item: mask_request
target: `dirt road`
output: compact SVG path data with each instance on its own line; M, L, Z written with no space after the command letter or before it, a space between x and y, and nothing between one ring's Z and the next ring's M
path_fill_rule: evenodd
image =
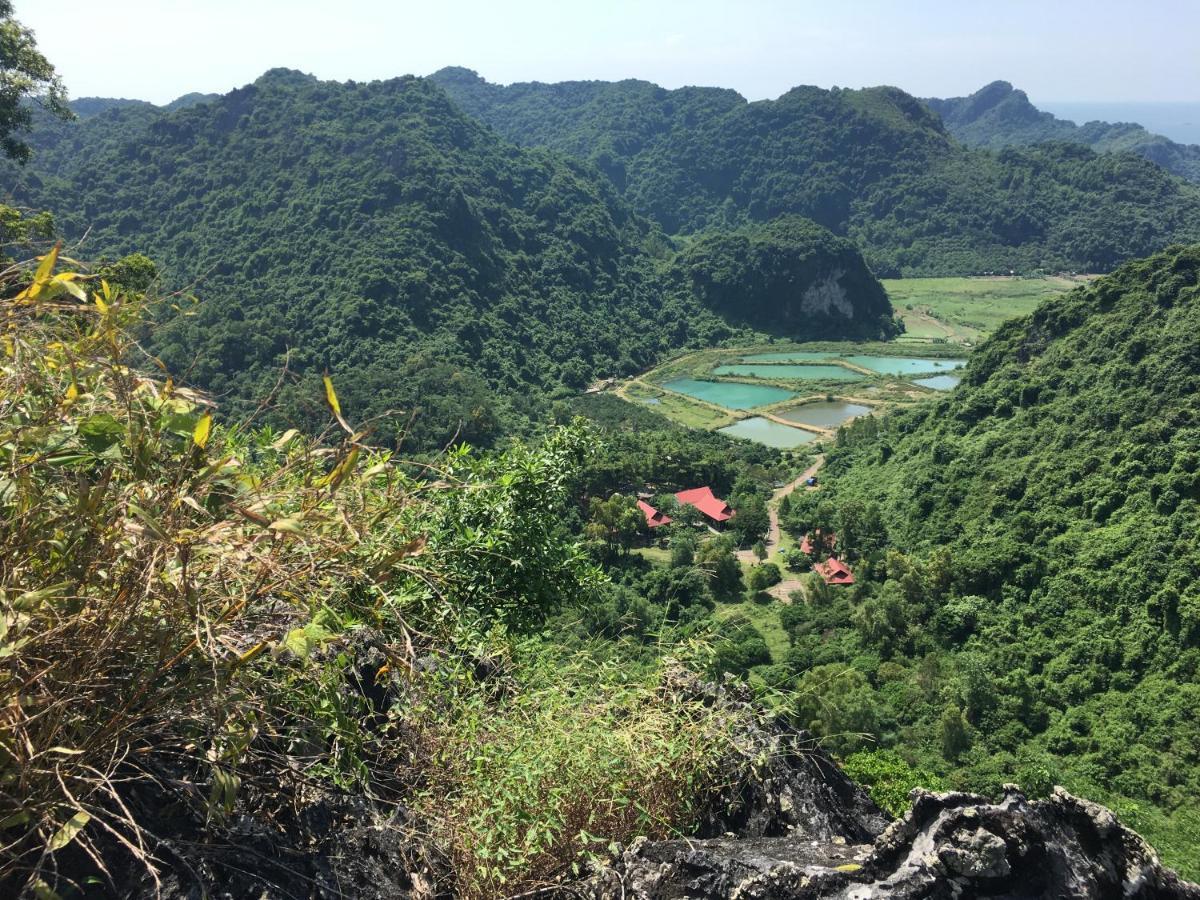
M818 454L812 465L803 472L798 478L774 492L768 503L769 529L764 541L768 556L778 548L780 540L780 531L778 511L778 506L782 498L803 485L808 479L816 474L824 464L825 458L824 454ZM752 550L740 550L737 554L739 560L747 564L753 564L759 562Z

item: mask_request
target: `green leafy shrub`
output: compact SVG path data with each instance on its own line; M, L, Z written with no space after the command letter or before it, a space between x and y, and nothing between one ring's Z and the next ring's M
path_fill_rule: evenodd
M430 696L437 709L420 718L427 724L421 739L429 754L428 782L417 806L434 825L456 871L455 897L474 898L505 896L555 884L561 877L579 874L590 857L607 855L612 841L626 843L639 835L664 839L693 827L702 803L728 774L724 764L736 751L731 739L737 728L735 715L694 700L676 698L665 703L662 673L630 679L622 663L598 663L585 655L557 662L533 646L513 660L509 696L495 702L472 683L473 675L458 668L441 672Z
M872 799L882 809L894 816L901 816L909 807L908 794L914 788L919 787L935 791L946 789L943 780L929 771L913 765L893 750L862 750L849 755L841 761L841 767L851 779L867 787Z
M747 579L747 586L752 591L762 591L782 581L782 574L776 563L762 562L751 567Z

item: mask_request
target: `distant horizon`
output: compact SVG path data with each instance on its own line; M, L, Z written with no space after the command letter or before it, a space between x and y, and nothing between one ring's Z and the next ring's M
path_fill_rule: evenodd
M536 83L593 82L618 83L622 81L640 81L650 83L667 90L702 88L734 90L750 102L777 99L797 87L810 86L825 90L838 88L859 90L880 87L894 87L918 98L933 97L942 99L968 96L996 81L1005 81L1029 95L1030 101L1041 110L1050 104L1062 106L1136 106L1174 108L1187 107L1200 109L1200 98L1192 100L1094 99L1063 97L1040 99L1012 78L998 77L984 82L965 92L926 93L914 91L897 82L883 82L851 86L841 84L806 81L797 82L776 94L767 96L749 96L734 86L712 82L691 82L669 85L648 77L633 74L619 78L598 77L590 78L528 78L505 80L490 77L472 66L459 63L449 63L427 72L398 71L391 75L380 75L369 78L341 77L327 77L300 67L286 65L266 66L256 76L223 89L188 89L162 100L141 96L69 92L71 101L96 99L144 102L159 106L165 106L185 96L196 94L225 94L252 84L268 72L277 69L294 70L322 81L347 82L385 81L405 77L427 78L446 68L460 68L474 72L487 83L504 87L516 84Z
M967 93L917 94L900 84L866 85L862 87L895 87L917 97L947 97L966 96L997 80L1008 81L1015 89L1025 91L1034 106L1059 118L1080 125L1090 121L1133 122L1179 143L1200 144L1200 100L1111 100L1039 99L1010 78L1001 78L982 83ZM94 99L145 102L164 107L189 94L224 94L252 83L273 68L303 70L288 66L268 67L248 81L221 91L189 90L161 102L140 97L91 94L72 97L72 101ZM445 68L463 68L474 72L488 83L503 86L528 82L558 83L544 79L531 79L523 81L500 81L470 65L450 64L420 75L409 72L369 79L329 79L312 72L303 73L320 80L341 81L363 81L386 80L412 75L425 78ZM690 84L670 87L648 78L632 76L626 79L560 79L560 81L602 81L612 83L624 80L647 81L669 90L690 87L738 90L721 84ZM774 97L751 98L737 91L750 102L774 100L801 84L797 83ZM812 85L827 90L842 85Z
M1194 53L1193 35L1200 30L1200 4L1187 0L1145 0L1135 16L1122 0L1066 0L1052 5L1036 0L1009 0L1002 10L947 0L917 0L902 7L887 0L864 0L838 5L810 0L744 0L736 5L720 0L666 0L649 6L632 0L612 0L602 7L532 0L495 4L477 0L445 0L435 5L373 0L346 0L336 5L311 0L57 0L13 0L17 18L35 31L40 45L73 96L126 97L162 104L189 92L224 93L275 67L297 68L327 80L369 81L402 74L432 72L449 65L467 65L494 82L643 79L670 88L692 85L732 88L751 101L777 97L793 85L845 86L896 85L916 96L959 97L1002 77L1035 97L1069 98L1066 102L1200 102L1200 54ZM98 52L80 53L81 33Z

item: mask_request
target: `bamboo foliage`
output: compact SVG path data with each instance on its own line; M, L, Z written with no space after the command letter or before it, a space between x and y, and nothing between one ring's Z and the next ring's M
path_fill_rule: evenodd
M270 690L256 667L298 664L357 624L404 636L409 616L428 622L437 576L414 565L426 535L415 531L430 507L429 491L399 473L387 454L347 440L326 449L291 432L246 434L215 427L211 401L170 381L139 374L129 328L140 319L144 303L76 271L56 271L61 251L56 245L32 269L12 267L0 283L0 634L0 879L25 871L42 896L55 893L41 875L72 845L92 854L97 834L116 840L136 856L147 855L137 823L124 815L112 781L136 768L137 755L156 752L172 741L210 764L210 815L226 815L237 797L237 763L255 732L273 728L261 695L240 706L232 686L240 678ZM335 609L336 629L317 622L322 610ZM413 652L411 639L397 644L398 661Z

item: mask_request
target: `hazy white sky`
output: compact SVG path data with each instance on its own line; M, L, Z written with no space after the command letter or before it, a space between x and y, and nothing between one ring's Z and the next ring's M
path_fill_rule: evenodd
M371 80L409 73L425 75L445 65L464 65L493 81L644 78L668 87L692 84L732 87L752 99L776 96L796 84L859 86L891 83L920 96L957 96L1000 77L1026 90L1034 100L1200 101L1200 0L821 0L685 0L421 0L14 0L18 18L35 30L42 48L61 73L72 96L132 97L163 103L190 91L223 92L251 81L268 68L285 65L329 79Z

